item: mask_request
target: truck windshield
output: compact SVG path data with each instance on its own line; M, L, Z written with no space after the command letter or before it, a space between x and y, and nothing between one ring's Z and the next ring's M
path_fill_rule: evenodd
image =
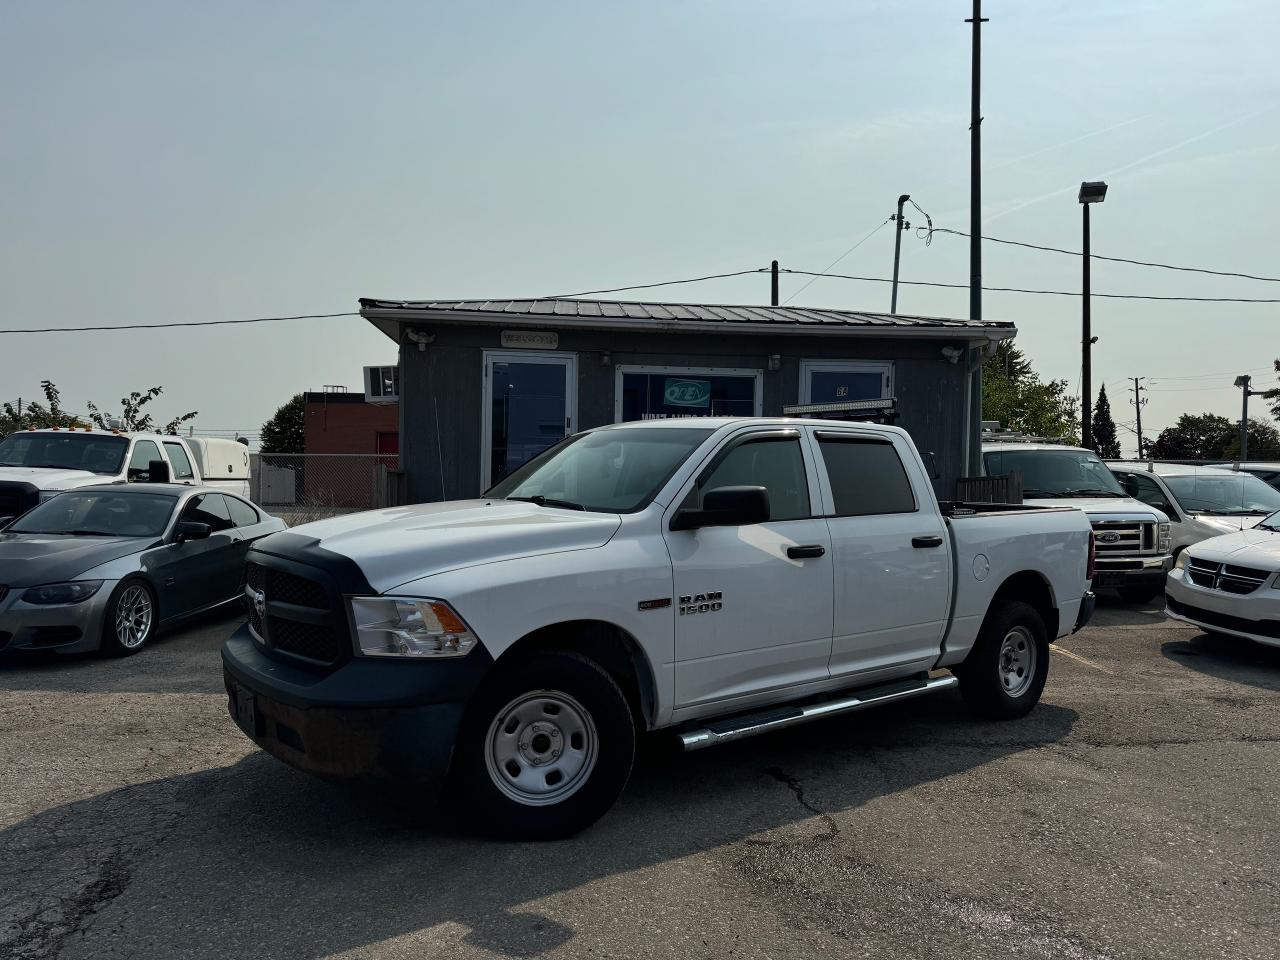
M174 496L137 492L73 491L58 495L29 511L4 530L5 534L18 533L56 535L128 537L152 537L160 535L167 525L177 500Z
M75 433L69 431L65 433L22 432L10 434L0 442L0 467L50 468L86 471L97 474L114 475L119 473L129 442L125 437L100 434Z
M591 432L575 435L548 449L490 489L486 497L531 501L547 506L619 513L634 512L648 504L682 461L713 432L708 428L637 428Z
M1126 497L1125 492L1111 472L1096 455L1086 451L1065 449L1059 450L1005 450L984 452L983 459L987 474L993 476L1016 473L1022 476L1024 497L1035 498L1105 497Z
M1200 475L1166 476L1164 480L1187 512L1226 515L1246 515L1269 514L1280 509L1280 492L1251 474L1241 474L1230 476L1204 474Z

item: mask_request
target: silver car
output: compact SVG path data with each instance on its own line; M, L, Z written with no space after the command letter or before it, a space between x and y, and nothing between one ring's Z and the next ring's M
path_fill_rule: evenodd
M1108 461L1108 466L1129 495L1167 514L1171 523L1172 545L1175 556L1187 547L1207 539L1251 528L1268 515L1280 509L1280 492L1252 474L1215 467L1157 462Z
M29 651L76 652L98 650L117 656L135 653L153 639L157 631L187 617L240 598L244 557L252 541L286 528L283 521L265 514L246 500L213 488L175 484L109 484L81 488L54 496L0 529L0 655Z

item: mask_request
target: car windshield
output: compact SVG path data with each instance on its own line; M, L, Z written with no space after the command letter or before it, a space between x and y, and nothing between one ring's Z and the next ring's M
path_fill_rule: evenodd
M544 452L487 491L487 497L532 501L541 505L617 513L633 512L648 504L682 461L713 432L708 428L634 428L576 434Z
M1270 514L1280 509L1280 492L1255 476L1243 473L1234 475L1204 474L1164 477L1165 481L1183 508L1189 512L1225 515L1245 515Z
M129 442L126 437L102 434L77 433L69 431L57 433L23 432L11 434L0 441L0 467L54 468L86 471L99 474L114 475L119 473Z
M58 535L119 537L157 537L165 530L177 501L176 497L152 493L105 491L74 491L57 495L29 511L4 530L4 534L15 533Z
M1269 530L1273 532L1280 532L1280 511L1278 511L1266 517L1256 525L1257 529Z
M1059 450L1005 450L985 452L983 456L984 466L989 477L1018 473L1022 479L1024 496L1031 498L1082 497L1123 497L1127 496L1114 476L1095 454L1082 450L1063 449Z

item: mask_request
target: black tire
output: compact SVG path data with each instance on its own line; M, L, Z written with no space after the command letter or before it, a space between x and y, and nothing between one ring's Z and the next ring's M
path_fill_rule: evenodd
M105 607L100 648L103 654L114 657L130 656L137 653L153 640L159 618L159 613L154 590L143 579L135 578L121 582L114 590ZM122 639L118 627L118 619L121 614L121 604L125 603L134 608L138 596L144 598L150 614L140 639L126 641ZM135 624L140 621L135 616Z
M567 650L539 651L498 667L467 708L454 757L451 782L474 826L481 832L522 840L543 840L568 837L590 826L614 804L629 778L636 747L636 734L630 706L614 679L592 660Z
M1163 594L1163 586L1132 586L1118 588L1118 593L1121 599L1130 603L1148 603Z
M979 715L993 719L1013 719L1026 715L1039 701L1047 678L1050 652L1044 623L1036 609L1022 602L1008 601L989 611L975 644L963 663L956 668L962 695L969 708ZM1021 658L1024 667L1021 673L1016 669Z

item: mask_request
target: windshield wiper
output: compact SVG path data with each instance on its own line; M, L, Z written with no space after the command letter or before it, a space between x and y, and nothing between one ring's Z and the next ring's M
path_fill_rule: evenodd
M507 500L531 502L538 506L553 507L582 511L586 509L583 505L570 501L553 498L549 498L541 495L528 496L530 497L516 496L508 497Z
M103 531L82 529L77 529L68 532L64 532L64 535L79 536L99 536L114 537L119 536L119 534L107 531Z

